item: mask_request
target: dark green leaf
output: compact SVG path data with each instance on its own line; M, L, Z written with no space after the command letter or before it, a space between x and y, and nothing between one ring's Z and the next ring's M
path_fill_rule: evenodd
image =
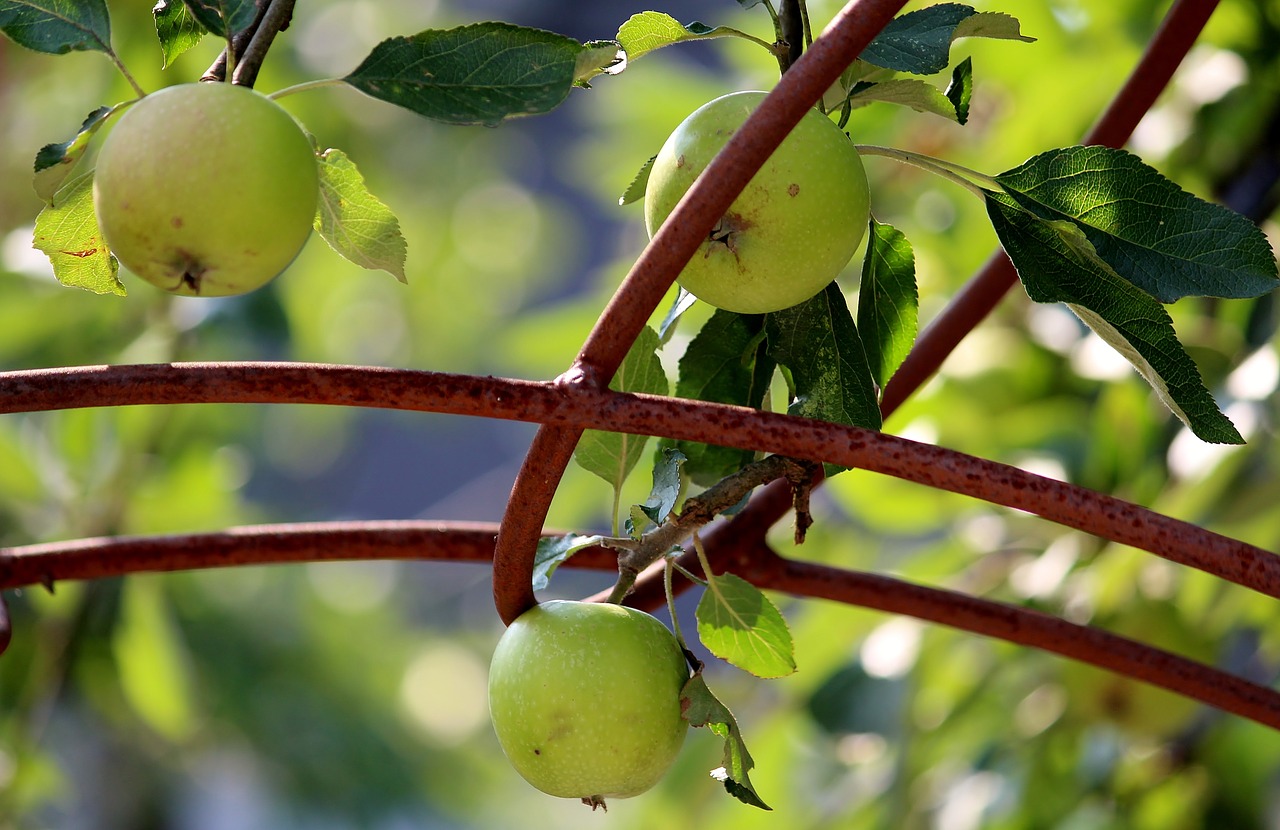
M774 362L768 355L763 341L764 319L763 315L743 315L718 309L688 345L679 362L679 373L675 394L679 397L759 408L762 403L773 374ZM695 483L709 485L734 472L751 461L754 455L751 451L679 440L675 444L688 458L684 470Z
M108 116L113 112L113 108L103 106L89 114L74 137L66 142L46 145L38 151L34 164L34 185L37 195L48 204L51 200L74 170L77 162L84 155L90 140Z
M200 42L206 31L182 0L160 0L152 10L158 40L162 51L163 61L162 68L166 68L179 56Z
M1204 442L1243 444L1240 433L1220 410L1202 382L1196 367L1178 340L1167 312L1156 300L1116 274L1098 254L1080 227L1067 220L1046 220L1024 209L1008 194L988 192L987 209L999 239L1015 265L1029 297L1039 303L1062 302L1068 304L1082 320L1133 364L1171 410Z
M641 167L617 203L622 206L636 202L644 198L649 178L656 155L650 157Z
M653 482L650 494L640 509L656 525L661 525L674 508L681 492L681 467L687 459L678 449L664 448L660 453L653 469Z
M589 47L571 38L549 32L490 21L447 30L427 30L410 37L391 38L380 43L344 81L371 96L411 110L427 118L453 124L496 126L506 118L548 112L563 102L578 80L578 58Z
M1093 146L1063 148L1046 152L995 178L1022 206L1049 220L1070 220L1079 226L1100 257L1124 278L1162 302L1172 302L1186 295L1251 299L1279 287L1275 257L1263 233L1252 222L1220 205L1212 204L1186 192L1132 154L1122 150Z
M707 586L696 610L699 638L711 653L739 668L761 678L776 678L792 674L796 669L793 643L789 627L779 610L757 587L733 574L709 575Z
M535 555L533 571L533 587L535 591L543 590L548 586L550 578L556 569L575 553L585 548L596 545L604 538L598 535L587 536L571 533L560 537L543 537L539 539Z
M0 0L0 30L17 44L36 51L52 54L61 54L71 51L96 51L110 53L110 18L105 0Z
M944 3L911 12L894 19L859 56L862 60L886 68L923 75L938 73L949 65L951 42L962 37L980 37L1018 40L1029 43L1035 39L1021 35L1017 19L1002 13L978 12L970 6L956 3Z
M794 383L796 398L788 409L792 414L872 429L880 429L881 415L870 369L861 339L838 285L833 283L806 303L765 316L769 356L789 369Z
M967 124L973 87L972 70L972 59L967 57L953 69L951 81L944 94L954 107L956 121L962 125Z
M772 810L756 793L749 780L749 772L755 765L742 737L740 729L731 711L713 695L699 670L687 681L681 694L681 704L683 715L692 727L707 727L724 739L724 753L721 767L712 771L710 775L723 783L727 792L744 803L765 810Z
M608 482L619 493L625 480L642 456L649 437L592 430L586 430L573 456L579 465ZM647 325L630 349L626 358L610 384L610 388L616 391L667 395L669 385L656 351L659 346L658 335Z
M396 217L388 207L371 194L354 163L340 150L328 149L320 157L320 197L315 225L316 229L335 251L350 261L364 268L386 270L402 282L406 281L404 269L407 246Z
M857 323L873 379L882 391L914 343L918 322L918 293L915 278L913 251L909 242L902 233L890 225L877 222L873 217L870 221L867 252L864 260L858 302Z
M257 14L257 8L254 0L185 0L185 4L198 22L208 31L222 38L228 38L246 29L251 25Z
M98 227L92 199L92 171L65 184L36 218L33 247L45 253L51 261L55 276L62 284L86 289L97 293L123 295L127 292L118 277L118 262L110 253Z

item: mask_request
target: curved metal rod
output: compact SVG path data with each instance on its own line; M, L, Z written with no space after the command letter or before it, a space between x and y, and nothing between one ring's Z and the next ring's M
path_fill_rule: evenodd
M865 469L1021 510L1091 534L1142 549L1280 599L1280 557L1262 549L1105 494L948 449L874 431L737 406L530 381L380 368L288 363L205 363L67 368L0 373L0 413L139 404L217 403L286 403L325 404L439 412L535 422L574 429L600 429L710 443ZM531 561L536 539L525 553Z
M749 522L721 526L739 538L726 540L739 560L732 569L759 587L907 616L1047 651L1144 681L1274 728L1280 728L1280 693L1210 667L1096 628L1077 625L1033 610L879 575L784 559L772 553ZM490 562L497 524L399 521L288 524L239 527L216 533L166 536L94 538L0 549L0 587L11 588L73 580L117 577L136 573L335 560L420 560ZM568 560L566 567L611 571L616 568L616 553L602 548L588 548ZM0 651L7 642L9 627L4 598L0 594Z

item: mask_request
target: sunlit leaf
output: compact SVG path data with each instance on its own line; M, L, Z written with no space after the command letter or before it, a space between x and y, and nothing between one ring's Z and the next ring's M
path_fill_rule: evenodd
M696 612L699 638L711 653L739 668L763 678L774 678L789 675L795 671L794 648L789 628L777 607L756 586L732 574L711 575Z
M341 150L329 149L320 155L320 197L315 224L316 229L335 251L350 261L367 269L388 271L402 282L406 281L404 267L407 248L398 220L388 207L370 193L362 176L352 161Z
M664 47L685 41L730 36L742 36L743 32L727 27L711 27L696 21L684 25L669 15L655 11L645 11L634 15L622 24L617 33L617 41L630 60Z
M118 276L119 264L110 252L98 226L92 200L92 171L65 184L36 218L33 247L45 253L50 259L56 278L64 285L82 288L101 294L125 295L126 291Z
M162 68L166 68L182 54L197 45L206 33L205 29L182 0L161 0L152 9L156 32L163 56Z

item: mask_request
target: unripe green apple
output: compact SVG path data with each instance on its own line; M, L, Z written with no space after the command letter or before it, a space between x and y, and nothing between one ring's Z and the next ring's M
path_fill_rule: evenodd
M764 313L794 306L814 296L834 280L854 254L869 223L869 190L861 159L847 136L827 116L811 109L741 193L678 277L681 286L712 306L740 313ZM740 92L722 96L702 106L681 123L663 145L652 165L645 193L645 219L651 238L701 172L764 98L764 92Z
M492 659L488 690L492 722L505 754L518 772L535 787L553 796L581 798L595 804L607 797L623 798L637 795L654 786L675 759L688 729L681 712L680 694L689 673L685 658L674 636L657 619L640 611L606 603L548 601L535 606L515 620L500 639Z
M193 83L169 87L146 96L125 111L102 145L94 175L93 193L96 215L107 245L125 267L148 282L175 294L209 296L237 295L258 288L279 274L295 258L312 231L318 198L318 166L311 143L293 118L270 99L248 88L225 83Z

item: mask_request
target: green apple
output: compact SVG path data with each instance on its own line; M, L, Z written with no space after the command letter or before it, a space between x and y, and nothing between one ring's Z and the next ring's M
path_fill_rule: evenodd
M828 118L814 109L808 112L737 198L679 276L680 285L700 299L724 310L742 313L769 313L804 302L825 288L849 262L865 233L869 216L869 189L860 157L847 136ZM653 162L645 193L645 220L651 238L702 171L764 98L764 92L737 92L717 98L692 113L670 135Z
M614 604L548 600L527 611L510 625L498 643L492 659L488 688L491 718L501 746L515 769L532 785L553 796L577 798L599 805L605 797L629 798L648 790L659 780L676 757L688 728L681 711L680 693L689 675L685 657L673 635L661 622L646 613Z
M319 193L317 162L310 141L292 117L271 100L249 88L223 83L194 83L169 87L148 95L129 107L108 135L98 156L93 185L94 208L107 245L125 267L149 283L179 295L217 296L240 294L260 287L280 273L296 257L312 231Z

